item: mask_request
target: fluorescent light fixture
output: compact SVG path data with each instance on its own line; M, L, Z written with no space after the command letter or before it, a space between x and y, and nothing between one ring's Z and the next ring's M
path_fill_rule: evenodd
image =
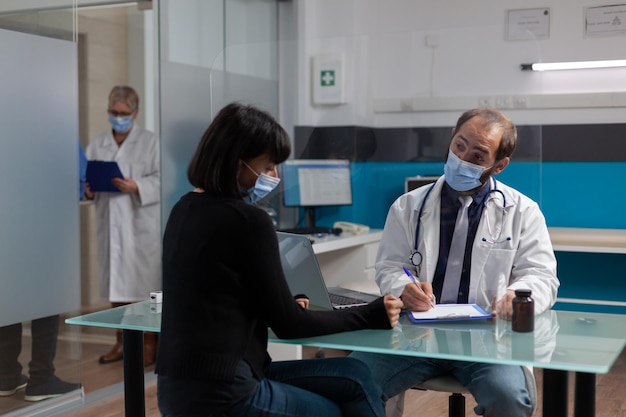
M606 68L622 67L626 67L626 59L622 60L612 60L590 61L559 62L551 63L537 63L521 64L521 70L543 71L556 70L581 69Z
M138 5L138 1L125 1L103 1L102 2L94 1L90 3L83 1L83 5L78 4L78 7L81 11L86 10L93 10L110 8L117 7L124 7L129 6Z

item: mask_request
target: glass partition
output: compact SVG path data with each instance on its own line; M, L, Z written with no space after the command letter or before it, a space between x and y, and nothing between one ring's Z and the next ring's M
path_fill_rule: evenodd
M160 123L162 150L162 171L163 221L164 225L172 207L183 194L191 190L186 175L186 169L199 140L214 116L224 105L233 101L240 101L254 104L268 111L277 117L278 107L277 2L269 0L251 2L240 0L191 1L183 3L167 0L160 3L159 29L160 71Z
M41 294L59 296L68 306L58 309L46 303L25 306L29 313L22 317L2 299L0 320L24 322L27 335L31 319L60 310L105 308L108 303L97 296L94 233L84 228L94 222L91 206L75 207L76 190L68 185L76 180L77 163L73 156L77 137L86 146L92 136L107 128L105 97L113 84L130 84L137 88L143 101L140 122L160 134L162 167L162 224L166 222L171 207L191 187L186 178L186 167L200 138L219 108L234 100L253 104L272 113L293 137L293 159L349 159L351 164L352 205L317 208L317 224L330 227L339 220L366 224L375 229L382 228L390 205L404 190L405 177L441 175L452 129L461 112L471 107L490 106L502 109L518 125L519 142L510 165L495 178L527 195L542 207L549 227L626 229L622 197L614 196L624 172L624 133L622 93L626 91L622 69L545 74L521 72L521 62L593 58L597 51L620 51L620 37L579 40L579 30L561 21L580 22L580 8L562 0L547 9L552 27L549 37L512 39L506 16L514 4L489 0L475 10L476 18L468 19L460 0L442 5L424 1L396 2L372 1L366 7L351 0L329 2L220 0L154 1L156 28L152 30L150 14L120 12L114 8L84 10L77 19L73 1L67 0L60 8L13 12L0 8L0 31L12 40L0 43L4 56L30 50L30 46L15 48L17 37L39 40L56 47L34 49L56 64L50 69L31 64L22 66L15 77L4 77L3 91L15 91L15 79L24 79L31 90L18 91L3 103L3 124L24 130L20 135L13 134L3 143L1 192L15 197L2 207L2 217L9 220L3 238L3 271L22 271L30 288L48 288L50 276L73 279ZM623 268L624 254L557 252L563 298L590 299L584 279L606 277L591 298L614 300L622 291L610 277ZM268 209L282 228L302 226L303 211L283 207L281 193L273 194ZM17 302L25 291L7 288L2 297ZM109 31L104 35L92 25L103 20ZM595 195L610 196L609 203L600 198L587 198L588 189ZM617 105L602 105L613 91ZM0 61L3 74L16 62ZM56 239L31 239L42 231ZM61 54L42 54L63 45ZM35 114L47 104L54 112ZM22 179L26 171L38 175L30 180ZM57 367L63 377L74 380L64 369ZM83 228L72 223L80 216ZM58 260L74 259L68 266Z
M114 83L135 85L143 99L141 124L160 134L162 165L162 224L180 196L191 189L186 177L186 167L204 130L222 106L236 100L253 104L271 112L293 137L293 158L347 159L351 162L352 205L316 208L317 223L326 227L341 219L382 229L389 206L404 190L405 177L441 175L452 128L462 111L472 107L489 106L502 109L517 124L520 139L510 165L496 179L517 189L541 205L549 227L623 230L626 226L619 192L624 164L623 69L543 74L520 71L522 62L594 58L620 49L621 37L580 37L580 7L561 0L545 10L530 10L549 14L550 35L535 37L531 31L522 35L510 29L509 14L517 5L491 0L474 9L474 17L468 21L462 0L454 0L443 5L425 1L397 2L372 1L366 6L348 0L330 2L218 0L154 1L156 27L152 30L152 14L121 12L115 8L83 9L78 19L62 12L74 3L68 0L61 8L7 13L0 4L0 26L7 32L77 43L78 57L67 63L67 68L78 68L78 98L79 130L73 133L85 146L93 135L107 128L104 98ZM624 253L582 253L557 250L561 282L560 297L623 304L615 295L623 292L613 274L623 268ZM81 206L81 308L108 308L95 287L94 236L83 225L94 223L90 206ZM267 209L281 228L302 226L302 210L283 207L281 193L274 193ZM34 193L22 182L1 189L21 197L20 210L56 196ZM3 113L35 130L30 111L13 111L6 102ZM5 179L18 170L19 155L7 164ZM591 289L583 283L590 275L603 282ZM93 27L97 22L106 22L107 36ZM610 198L608 205L602 198L589 198L584 190ZM70 144L69 139L54 151L65 153ZM76 170L73 161L58 172ZM66 297L78 288L64 285ZM75 219L75 208L63 213ZM15 222L8 230L14 231L22 224ZM101 50L104 37L110 43Z
M0 389L5 393L0 400L0 413L31 416L48 415L55 410L61 410L83 400L80 385L80 349L72 335L58 336L61 317L67 312L76 311L80 306L79 181L76 10L73 2L68 0L51 10L47 1L31 2L18 12L7 10L5 4L0 11L0 64L2 100L0 118L4 134L0 146L0 194L6 197L0 207L0 262L3 277L0 297ZM22 390L26 377L29 384Z
M306 22L294 30L296 51L288 58L297 65L293 96L285 96L285 83L281 81L281 100L295 102L297 111L280 121L294 126L295 158L342 156L370 164L394 163L369 179L372 192L359 204L367 204L368 210L323 211L318 218L328 215L328 223L336 219L359 221L379 228L385 220L380 213L402 190L403 176L441 173L451 129L462 111L474 107L495 107L506 113L518 126L519 142L511 163L497 178L526 194L541 206L550 227L620 229L626 228L626 218L620 214L621 197L613 205L600 201L586 201L584 210L566 209L579 205L576 188L592 189L603 195L612 195L624 168L624 143L623 111L626 88L623 68L542 72L522 71L522 63L535 62L604 59L619 59L618 46L624 38L607 32L601 36L587 34L588 26L577 17L589 11L561 0L548 7L521 10L511 2L489 1L475 9L476 19L465 19L462 1L454 1L445 6L419 1L390 5L378 0L367 7L357 8L352 2L339 0L332 5L315 2L280 6L293 14L295 23ZM341 75L326 86L321 75L327 73ZM394 162L412 163L397 177L394 173L401 165ZM325 97L321 90L334 91L335 97Z
M548 8L521 9L512 2L489 1L474 9L472 19L467 19L462 0L438 4L422 1L389 4L379 0L366 7L356 7L353 2L338 0L331 5L320 2L300 2L295 6L284 3L280 10L291 13L294 37L295 52L280 58L295 63L294 76L281 84L280 102L292 103L293 112L281 112L283 125L293 126L294 158L346 158L352 160L353 205L317 208L316 217L319 226L330 227L338 220L362 223L378 230L383 227L389 206L404 190L405 177L441 175L453 126L463 111L473 107L492 107L500 109L517 124L519 141L508 167L494 178L526 195L540 206L552 235L563 230L571 238L570 245L555 245L560 283L558 308L624 312L623 285L617 284L614 271L622 270L626 261L624 243L612 239L626 230L626 218L622 213L625 200L615 190L622 189L626 162L624 110L626 93L624 68L540 72L522 71L521 63L622 59L618 51L624 35L588 33L590 22L579 17L590 11L565 1L553 2ZM283 228L303 226L304 210L298 210L293 218L280 217ZM585 282L590 276L603 282L590 291Z

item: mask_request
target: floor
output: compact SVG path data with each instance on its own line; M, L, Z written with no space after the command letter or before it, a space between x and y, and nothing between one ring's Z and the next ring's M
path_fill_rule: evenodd
M85 391L87 404L74 412L67 414L67 417L124 417L122 385L122 362L105 365L100 365L96 359L109 348L113 336L107 335L86 335L81 345L81 378ZM609 374L597 376L596 400L596 417L626 417L626 349L621 355ZM445 393L417 391L407 392L404 416L427 417L447 417L448 395ZM156 402L156 384L153 377L153 366L146 369L150 382L146 386L146 417L160 417ZM0 415L24 405L23 394L19 392L11 397L0 398ZM542 416L541 404L542 388L542 371L535 369L539 399L539 406L535 416ZM57 356L58 361L65 350L72 349L71 344L60 338ZM473 409L475 402L471 396L466 396L466 417L474 416ZM326 356L344 356L347 352L326 350ZM317 350L304 348L304 357L313 357ZM112 390L108 387L115 384L117 388L104 398L97 394ZM57 364L57 373L63 378L63 364ZM573 378L570 376L570 398L573 398ZM567 416L573 416L573 408L571 400ZM28 337L25 337L25 347L22 351L28 351Z

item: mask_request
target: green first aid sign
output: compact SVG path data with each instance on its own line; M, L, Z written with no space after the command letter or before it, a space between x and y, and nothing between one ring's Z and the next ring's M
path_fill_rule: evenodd
M322 70L320 76L320 85L323 87L335 86L335 81L336 79L334 70Z

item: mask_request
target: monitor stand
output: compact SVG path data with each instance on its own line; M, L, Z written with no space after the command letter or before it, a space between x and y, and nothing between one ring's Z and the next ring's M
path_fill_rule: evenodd
M304 212L305 226L300 228L279 229L278 231L290 233L303 234L313 235L322 234L331 234L338 235L341 233L341 229L317 227L315 217L315 211L316 207L304 207Z
M315 216L315 211L316 207L305 207L304 209L305 223L305 228L309 229L313 229L316 227L315 224L316 223Z

